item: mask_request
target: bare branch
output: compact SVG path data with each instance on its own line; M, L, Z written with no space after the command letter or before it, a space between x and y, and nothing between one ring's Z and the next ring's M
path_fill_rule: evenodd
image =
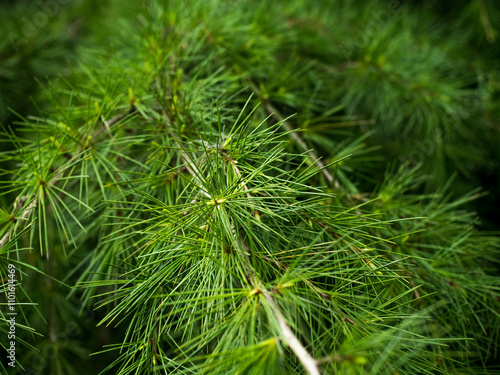
M318 367L318 363L309 353L302 345L286 322L279 308L270 294L266 292L262 293L273 310L274 315L277 320L285 340L302 364L306 370L310 375L321 375Z

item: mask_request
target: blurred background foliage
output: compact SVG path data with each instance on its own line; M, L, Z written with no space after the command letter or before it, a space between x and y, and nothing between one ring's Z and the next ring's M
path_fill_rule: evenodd
M362 188L369 191L383 179L385 164L394 160L424 165L424 171L433 177L425 185L430 192L457 173L452 190L460 195L478 186L491 193L470 206L480 213L485 228L493 229L498 222L495 210L499 203L498 134L500 76L499 71L499 7L495 1L477 0L448 3L435 1L350 1L280 2L208 2L197 11L189 1L183 6L172 2L169 23L190 23L206 38L200 44L200 53L216 51L220 57L219 65L238 80L240 86L256 92L255 101L266 103L285 116L297 114L291 121L293 126L302 130L306 140L328 159L337 157L328 153L367 134L363 143L371 151L369 159L376 163L368 168L354 168L353 172L365 176L355 184L368 183ZM0 33L5 36L0 43L0 122L13 124L16 117L12 111L22 114L34 113L33 99L48 82L70 76L72 70L92 49L129 43L143 33L155 34L167 31L148 29L138 16L146 2L140 1L125 5L109 1L21 1L0 2ZM37 105L43 106L44 101L37 97ZM82 54L82 46L90 46ZM149 12L155 12L151 2Z
M426 249L447 237L461 242L462 222L487 230L498 230L500 199L500 4L495 0L423 1L372 0L318 1L165 1L161 7L156 1L80 0L21 1L0 1L0 122L18 132L20 118L43 115L60 107L60 121L67 109L70 91L75 93L75 102L86 103L86 93L106 97L100 104L111 111L124 100L120 95L132 86L138 97L154 96L172 101L173 95L198 97L205 108L216 98L223 119L233 118L252 92L252 105L260 103L254 118L271 117L268 124L292 116L287 122L326 163L350 156L330 168L335 183L332 190L340 198L359 204L378 197L379 201L365 206L390 218L428 216L424 229L441 222L435 233L419 236L420 250L407 250L415 256L427 256ZM97 338L91 328L99 313L78 304L66 299L67 289L49 281L39 292L47 293L40 311L48 311L57 297L65 315L50 318L60 322L59 332L65 332L60 356L52 352L50 340L38 346L43 358L54 357L61 362L38 366L60 374L79 366L81 373L95 373L109 363L110 353L89 364L87 355L112 342L113 330L101 327ZM70 284L77 280L78 271L88 259L75 251L71 257L54 257L53 270L74 269L74 273L55 277ZM467 258L473 258L476 246L496 246L493 238L473 233L465 251ZM28 321L44 334L46 315L42 313ZM15 194L0 195L1 206L11 206ZM24 282L25 290L34 290L41 285L35 279ZM43 260L32 255L32 264L44 269ZM175 89L175 93L158 92L166 83ZM445 196L460 203L445 208ZM82 311L93 316L87 321L77 318ZM417 264L424 274L431 273L427 264ZM420 228L401 226L393 235L399 230L411 232ZM58 95L44 89L51 85L58 87ZM412 169L410 175L400 171L401 166ZM482 363L495 362L486 353ZM478 197L477 186L489 193ZM10 148L10 142L3 140L0 147ZM425 286L429 279L423 274L420 281ZM488 346L498 338L484 338ZM462 327L468 336L474 327ZM450 284L443 283L443 297ZM67 328L63 322L79 322ZM463 208L478 214L463 214ZM452 273L451 260L445 272ZM51 250L62 255L62 247ZM423 206L421 196L429 197ZM1 167L10 169L4 160ZM489 275L499 271L488 269Z
M0 34L3 38L0 42L0 123L11 123L16 117L13 112L25 114L34 112L33 99L52 80L68 76L79 59L75 52L78 47L101 20L100 14L107 1L83 0L18 1L4 0L0 2Z

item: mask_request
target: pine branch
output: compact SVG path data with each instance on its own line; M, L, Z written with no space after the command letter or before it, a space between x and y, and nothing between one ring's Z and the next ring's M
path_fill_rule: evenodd
M116 115L108 121L102 119L103 123L100 129L96 132L95 137L97 137L105 131L110 132L112 126L114 125L131 114L135 113L136 109L134 105L132 104L128 112L123 114L118 114ZM23 212L20 218L24 223L27 220L31 213L36 208L36 199L33 199ZM69 160L67 164L69 166L73 165L81 158L83 149L84 148L81 144L74 156L68 155L67 157ZM14 230L19 229L15 226L12 226L0 240L0 248L6 245L12 236ZM14 208L21 209L23 205L30 197L26 195L16 197L14 204ZM49 182L50 185L54 185L59 181L64 178L68 168L63 168L60 173L53 177Z
M278 322L285 340L310 375L318 375L320 374L316 360L313 358L300 342L286 322L274 299L266 290L262 290L262 292L271 307L275 317ZM255 272L250 269L251 274L247 275L248 279L258 280ZM233 169L241 179L241 174L235 163L231 163ZM248 249L248 253L250 253L248 246L243 241L241 237L239 237L244 250ZM246 254L246 250L240 253ZM261 284L260 279L257 285ZM234 243L238 243L237 238ZM254 285L254 287L258 287Z
M241 183L243 188L246 193L247 196L250 201L251 202L252 202L252 198L246 183L243 181L242 176L239 170L236 165L236 160L230 160L232 167L239 179L241 179L242 181ZM254 210L254 217L258 219L260 218L259 212L256 210Z
M236 246L240 246L238 253L244 255L246 259L244 263L246 272L246 279L255 289L257 294L262 292L271 307L273 314L279 325L285 342L287 343L310 375L318 375L320 374L316 360L312 357L300 342L287 323L276 303L274 299L267 291L259 289L259 285L263 285L252 268L247 254L251 254L251 251L233 226L233 239ZM200 173L197 167L185 152L181 148L180 155L190 174L197 180L196 183L202 193L212 199L207 190L199 179ZM241 173L235 163L231 162L232 167L238 177L241 178ZM180 146L180 142L176 139L176 143ZM219 207L218 202L215 202L218 209ZM248 189L246 194L249 196ZM243 182L244 187L247 185Z
M117 345L108 346L110 337L90 342L99 331L84 331L70 343L93 351L119 349L115 361L108 356L90 364L103 372L199 374L259 373L373 373L379 374L452 373L485 374L496 358L499 324L498 236L475 231L476 217L451 209L456 206L423 194L416 173L400 179L385 171L386 161L410 157L427 165L433 181L447 180L448 164L463 169L492 162L477 145L489 137L480 122L492 123L495 112L496 69L483 64L497 57L485 48L470 65L467 53L477 50L476 40L495 41L496 6L485 0L459 5L457 20L443 17L442 7L401 6L387 18L387 5L380 1L342 3L341 9L328 2L254 3L165 2L153 0L111 9L114 16L98 26L112 49L108 53L79 49L81 65L65 83L55 81L47 97L53 113L19 125L26 138L5 133L0 142L21 152L0 152L0 165L20 160L20 171L3 171L16 177L0 183L3 199L14 190L19 195L13 209L0 210L0 221L4 226L0 246L9 258L17 240L40 242L55 255L48 263L27 252L29 266L40 265L45 273L86 288L80 299L77 287L62 306L50 305L51 299L65 297L48 282L41 290L34 277L23 278L27 297L33 291L46 297L41 312L48 339L34 342L41 354L49 344L61 350L37 372L48 373L59 365L73 373L90 373L77 362L68 367L69 349L59 335L64 322L78 320L66 312L81 302L88 306L94 297L109 309L102 321L119 324ZM240 122L249 86L264 106ZM130 108L116 107L123 99L116 91L132 86L142 98L136 111L130 88ZM283 152L284 139L266 123L275 116L295 152ZM307 133L279 107L283 102L309 124ZM66 257L54 235L76 247ZM325 193L318 180L338 189L335 197ZM89 100L108 107L107 112L89 110ZM330 168L328 162L352 154L357 156ZM452 35L460 28L466 40L458 46ZM249 119L268 113L257 127L249 126ZM372 126L367 134L362 122L348 119L371 119ZM229 123L234 124L229 137L219 142ZM68 219L81 227L77 235ZM115 34L115 20L124 26ZM134 13L140 22L127 20ZM380 185L386 175L391 182Z

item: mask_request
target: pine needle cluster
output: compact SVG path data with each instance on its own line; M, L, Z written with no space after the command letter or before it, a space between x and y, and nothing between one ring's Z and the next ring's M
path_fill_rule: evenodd
M431 2L425 5L375 1L364 2L169 1L150 0L127 3L112 0L101 6L88 35L76 49L70 74L49 80L33 114L16 113L18 120L2 125L0 163L0 250L3 308L6 304L8 264L14 264L17 271L18 373L52 374L494 374L497 370L500 324L499 235L479 230L479 217L468 209L483 196L479 189L463 191L478 180L478 165L495 170L498 81L497 20L498 7L483 0L458 6L456 18ZM456 25L468 25L461 42L447 35ZM477 60L468 61L466 53L482 47ZM5 348L6 324L1 324L0 343ZM0 320L8 320L2 308Z

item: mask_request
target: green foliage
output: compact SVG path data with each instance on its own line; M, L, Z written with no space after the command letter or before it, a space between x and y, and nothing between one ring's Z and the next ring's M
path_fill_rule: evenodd
M77 61L41 94L36 110L1 128L0 243L2 305L6 305L8 264L15 264L17 277L18 366L29 373L60 374L114 373L119 374L494 374L497 368L500 325L499 234L481 231L479 217L468 209L483 198L479 189L462 192L479 181L481 168L493 173L497 167L498 88L497 7L490 1L465 2L449 13L437 4L420 5L375 1L361 2L167 1L127 2L111 1L100 4L84 38L74 50ZM61 27L53 23L54 31L32 41L45 51L13 54L17 62L37 61L26 77L50 74L61 67L47 62L66 52L48 49L45 41L60 35ZM71 6L87 15L94 8L76 2ZM452 32L459 24L466 29L461 43ZM19 96L31 85L19 81Z
M84 2L79 0L69 1L59 0L34 2L21 0L11 4L0 3L0 33L2 37L0 43L0 121L13 121L10 111L21 113L32 112L33 108L30 97L37 94L37 87L48 78L52 78L69 75L71 71L69 61L74 58L74 45L88 27L90 14L95 14L102 5L95 1ZM43 102L39 100L38 105Z

